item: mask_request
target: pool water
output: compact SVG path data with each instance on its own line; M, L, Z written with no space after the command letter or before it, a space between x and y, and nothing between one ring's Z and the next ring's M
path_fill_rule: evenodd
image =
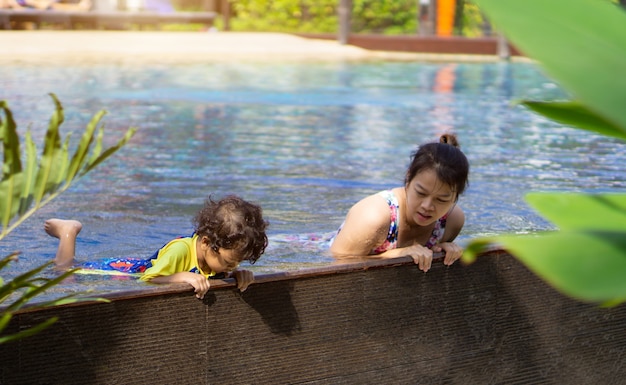
M5 66L0 74L0 98L9 101L22 135L29 126L40 148L53 105L46 93L54 92L65 106L66 120L61 132L74 132L73 144L93 113L106 108L106 139L112 144L132 125L140 129L128 145L20 226L0 243L0 256L21 249L21 259L12 269L19 272L53 258L57 241L43 232L43 221L49 217L76 218L84 224L76 250L83 261L117 256L146 257L172 237L191 233L191 218L209 193L217 197L233 193L260 204L269 223L270 244L265 255L251 268L258 273L298 269L331 263L324 243L318 241L337 229L351 205L368 194L401 185L411 152L421 143L436 140L441 133L455 131L471 164L470 187L459 202L466 214L466 225L458 241L463 244L473 237L490 234L534 232L553 228L526 205L523 196L531 191L623 192L626 185L623 142L552 123L514 103L521 99L554 100L567 98L566 93L531 63L445 63L376 61L359 63L283 63L253 62L176 65L98 66ZM128 290L145 284L134 281L108 280L97 276L79 276L60 291L86 287L104 291Z

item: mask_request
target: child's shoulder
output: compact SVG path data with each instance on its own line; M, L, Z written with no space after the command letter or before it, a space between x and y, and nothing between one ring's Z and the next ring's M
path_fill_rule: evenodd
M187 254L191 251L195 244L194 240L198 237L194 235L192 236L183 236L173 239L163 246L160 250L161 254L164 252L174 252L180 254Z

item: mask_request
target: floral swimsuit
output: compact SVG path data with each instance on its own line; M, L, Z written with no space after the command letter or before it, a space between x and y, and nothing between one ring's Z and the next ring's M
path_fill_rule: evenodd
M395 249L397 246L399 221L399 206L397 198L391 190L386 190L379 193L388 203L390 210L390 225L387 237L383 244L372 250L372 254L380 254L388 250ZM440 242L444 235L447 217L447 214L436 221L434 228L428 240L424 246L430 248Z

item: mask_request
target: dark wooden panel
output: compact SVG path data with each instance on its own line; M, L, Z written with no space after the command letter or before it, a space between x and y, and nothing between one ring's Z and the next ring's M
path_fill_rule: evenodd
M406 258L345 265L263 276L243 294L235 290L231 281L217 281L203 302L196 299L186 286L150 287L144 291L112 295L110 304L85 304L20 313L11 325L11 330L27 327L56 313L62 319L49 330L21 342L0 346L0 384L245 384L375 384L626 384L626 306L606 309L572 300L551 289L508 254L494 252L470 266L456 265L448 268L438 263L426 275Z

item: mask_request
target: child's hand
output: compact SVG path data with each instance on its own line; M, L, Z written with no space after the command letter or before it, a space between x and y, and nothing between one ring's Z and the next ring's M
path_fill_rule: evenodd
M151 282L159 284L176 283L187 283L193 286L197 298L202 299L209 289L210 285L207 278L200 274L189 272L179 272L168 276L160 276L150 279L150 283Z
M244 292L250 284L254 282L254 277L252 272L247 270L236 270L231 273L234 278L235 278L237 282L237 286L241 292Z
M186 272L184 273L188 273L183 276L184 282L191 284L195 288L196 298L203 299L205 294L207 293L210 287L209 280L201 274Z

